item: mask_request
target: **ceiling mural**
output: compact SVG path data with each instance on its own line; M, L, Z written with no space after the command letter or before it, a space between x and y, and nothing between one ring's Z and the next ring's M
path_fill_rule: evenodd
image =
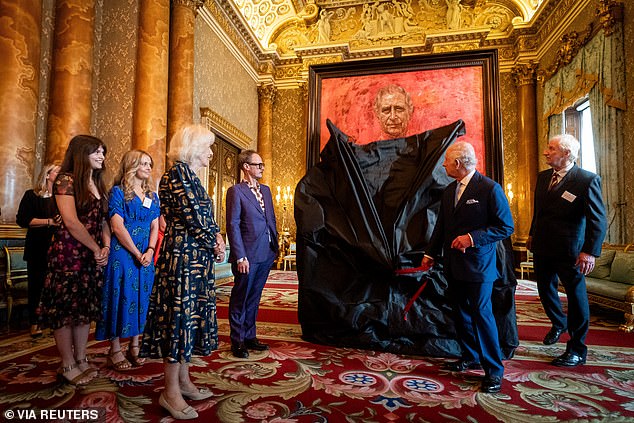
M573 19L572 6L579 0L289 0L206 0L205 5L227 34L234 34L234 44L240 48L258 74L267 78L302 78L309 64L393 56L397 47L401 55L420 54L484 48L498 48L502 67L510 68L523 58L530 61L537 56L536 47L543 44L540 39L554 34L540 34L540 28L549 20Z

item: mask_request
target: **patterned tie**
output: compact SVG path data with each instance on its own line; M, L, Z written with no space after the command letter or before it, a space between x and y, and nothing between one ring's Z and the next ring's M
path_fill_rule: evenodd
M559 182L559 176L557 172L554 172L549 186L548 191L551 191Z
M244 182L248 185L250 189L255 196L259 203L263 211L265 211L265 207L262 193L261 192L259 184L251 185L246 181L242 181Z

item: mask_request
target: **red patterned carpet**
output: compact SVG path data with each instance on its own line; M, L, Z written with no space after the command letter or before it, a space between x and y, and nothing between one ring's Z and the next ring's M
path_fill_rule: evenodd
M234 359L229 350L227 312L230 280L220 281L218 289L218 309L222 348L208 357L196 357L190 372L198 385L209 387L215 394L211 399L191 403L205 422L466 422L474 423L502 422L634 422L634 335L616 331L622 315L594 307L589 340L590 348L587 365L572 369L560 369L549 364L550 360L564 351L565 343L545 347L540 341L549 327L532 284L523 282L516 295L521 344L513 360L507 361L503 391L498 394L483 394L478 391L482 372L472 371L459 375L441 369L443 360L362 350L334 348L303 342L296 315L297 284L295 272L273 271L266 287L259 318L258 336L272 345L270 351L252 354L247 360ZM58 365L55 347L50 336L33 341L27 334L0 340L0 408L6 422L12 416L32 416L41 411L98 410L102 422L167 422L173 420L156 402L163 385L162 364L155 360L133 371L117 372L105 367L107 342L90 342L89 351L95 364L101 367L98 378L82 390L59 384L54 377ZM97 421L72 419L67 421Z

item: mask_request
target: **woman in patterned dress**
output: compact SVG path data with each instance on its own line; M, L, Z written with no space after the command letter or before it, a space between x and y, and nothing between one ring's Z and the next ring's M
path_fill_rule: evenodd
M96 375L97 370L89 365L86 355L87 343L91 321L100 320L101 288L103 281L103 267L107 263L110 246L110 231L106 221L107 199L103 176L106 147L100 139L87 135L77 135L70 142L59 174L54 183L53 192L62 222L54 236L49 252L48 271L45 281L39 310L42 321L54 330L54 336L61 359L61 366L58 372L59 379L74 385L85 385Z
M139 348L139 336L143 331L145 323L150 294L154 278L154 265L153 258L158 235L159 202L157 195L152 190L151 177L153 162L149 154L139 150L131 150L123 156L119 172L109 196L109 215L112 234L110 256L105 270L102 307L102 318L98 323L95 337L99 340L109 339L111 343L108 359L108 366L120 371L140 366L143 360L138 358ZM120 341L122 337L131 339L126 354L122 353Z
M215 288L213 268L214 260L224 261L225 244L214 218L212 201L205 190L195 172L208 165L212 155L211 146L215 139L213 134L202 125L188 125L177 131L171 140L168 156L171 166L161 178L159 188L160 208L167 224L157 264L157 269L140 353L141 357L164 358L165 389L159 398L159 404L177 419L195 419L199 414L183 399L201 400L214 395L206 388L197 388L190 379L188 364L193 354L208 355L218 347Z

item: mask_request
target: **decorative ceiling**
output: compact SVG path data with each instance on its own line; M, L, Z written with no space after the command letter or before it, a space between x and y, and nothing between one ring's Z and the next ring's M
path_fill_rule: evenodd
M520 62L529 62L539 57L542 49L559 36L564 23L575 18L577 12L593 0L306 0L205 0L204 13L209 13L262 80L304 79L309 65L359 59L470 50L485 48L498 48L501 70L510 68Z

